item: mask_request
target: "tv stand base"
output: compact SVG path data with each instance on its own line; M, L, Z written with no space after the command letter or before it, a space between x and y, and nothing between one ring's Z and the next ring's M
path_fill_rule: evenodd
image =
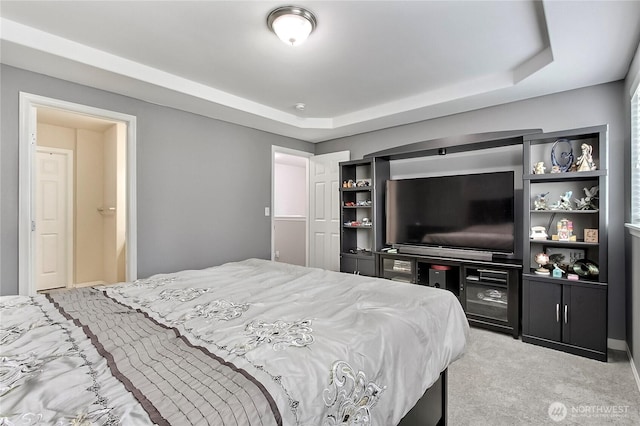
M513 338L518 338L520 333L521 289L521 261L467 259L442 257L442 251L437 256L420 254L410 254L406 252L400 253L376 252L377 277L396 281L440 288L450 291L456 295L466 313L470 324L492 330L512 334Z

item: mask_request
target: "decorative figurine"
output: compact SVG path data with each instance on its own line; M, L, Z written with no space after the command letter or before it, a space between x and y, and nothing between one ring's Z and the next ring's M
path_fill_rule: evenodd
M574 200L576 203L578 210L599 210L595 202L598 198L597 195L599 191L599 186L595 186L590 188L583 188L586 196L580 199L581 200L575 199Z
M566 272L559 268L557 264L553 264L554 268L552 272L553 277L560 278L562 277L563 273L565 273Z
M530 238L536 240L545 240L549 237L548 236L546 232L546 228L543 226L532 226L531 231Z
M548 264L549 260L549 256L545 253L539 253L535 255L534 260L539 266L539 268L534 271L536 274L541 275L548 275L550 274L549 270L544 267Z
M554 174L559 173L561 173L561 171L559 167L560 166L553 165L555 166L552 166L550 173Z
M594 162L592 157L592 153L593 149L591 145L584 143L581 145L582 155L578 157L576 164L577 170L578 172L585 171L591 171L596 170L596 166Z
M571 205L571 201L572 191L568 191L564 193L566 194L560 196L560 200L550 206L551 210L573 210L573 209Z
M535 210L548 210L549 206L548 208L546 197L549 193L550 192L546 192L546 193L537 194L536 196L536 200L534 200L534 204Z
M551 151L551 160L553 166L557 166L560 172L567 172L573 163L574 158L571 145L569 139L557 139L553 145ZM569 151L561 151L558 156L555 151L561 149L560 144L566 145Z
M560 203L561 209L566 210L572 210L571 201L572 191L568 191L564 193L566 194L560 196Z
M546 170L544 162L537 162L534 167L533 172L535 174L545 174L545 170Z
M557 229L558 241L570 241L573 234L573 222L565 218L564 218L557 222Z

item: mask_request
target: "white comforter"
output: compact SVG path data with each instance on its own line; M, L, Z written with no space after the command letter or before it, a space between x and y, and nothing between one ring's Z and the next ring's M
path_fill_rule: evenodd
M106 287L107 295L125 305L141 310L163 325L174 328L193 345L204 347L217 356L246 371L259 380L278 405L284 425L350 424L359 419L365 424L385 426L397 424L450 363L463 355L468 329L466 317L456 297L446 290L251 259L202 270L157 275L148 279ZM100 424L105 422L100 410L109 409L124 424L150 423L140 405L112 376L79 328L63 318L43 296L31 298L13 296L0 298L2 310L2 334L0 388L0 421L32 420L32 424L70 424L74 418L85 418ZM104 405L96 404L90 388L97 383L100 387ZM74 358L79 351L84 355Z

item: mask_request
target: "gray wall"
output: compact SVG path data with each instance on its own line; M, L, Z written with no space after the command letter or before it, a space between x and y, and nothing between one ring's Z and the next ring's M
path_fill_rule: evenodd
M0 186L1 190L0 223L0 295L17 294L18 242L18 124L20 91L137 116L137 172L138 276L145 277L156 273L200 268L249 257L270 258L270 218L264 216L264 207L271 204L271 145L277 145L309 152L315 148L312 144L223 122L49 77L2 65L0 71L1 107Z
M397 146L449 136L483 132L521 129L540 128L548 132L605 124L609 124L609 183L610 187L609 246L609 338L626 341L625 320L625 267L624 222L625 212L624 191L625 183L624 178L625 146L628 142L628 109L625 105L624 82L615 82L507 104L373 132L320 143L316 148L316 154L320 154L349 149L354 160L366 154Z

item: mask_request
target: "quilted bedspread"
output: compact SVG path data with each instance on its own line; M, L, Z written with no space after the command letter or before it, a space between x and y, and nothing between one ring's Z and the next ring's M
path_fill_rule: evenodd
M348 424L388 426L398 423L451 362L463 355L469 326L457 298L446 290L253 259L196 271L190 270L115 285L55 291L33 297L9 296L0 297L0 424L84 425L147 424L170 425L300 425L309 426Z

